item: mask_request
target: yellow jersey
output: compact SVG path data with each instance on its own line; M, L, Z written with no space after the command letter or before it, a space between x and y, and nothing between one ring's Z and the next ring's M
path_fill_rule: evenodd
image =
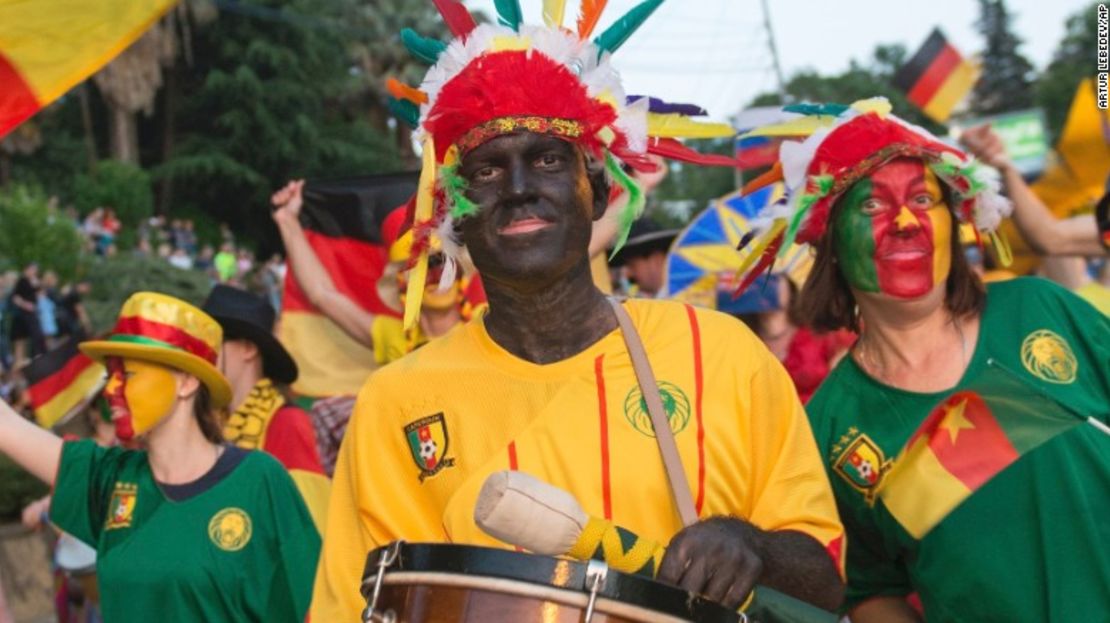
M312 610L313 621L355 620L365 605L358 591L366 555L371 549L397 539L509 547L484 534L472 520L476 498L486 476L498 470L518 469L572 493L587 512L664 544L683 527L673 503L656 439L622 336L617 329L571 358L541 366L512 356L491 340L480 317L374 373L360 392L338 459ZM825 471L804 412L791 381L779 362L741 322L724 314L667 301L630 300L624 304L645 343L700 517L734 514L765 530L797 530L812 536L830 551L839 570L843 533Z

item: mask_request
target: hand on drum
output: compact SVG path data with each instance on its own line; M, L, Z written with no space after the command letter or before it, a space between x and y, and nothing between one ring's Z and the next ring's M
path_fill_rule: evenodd
M728 517L714 517L689 526L677 534L667 547L665 555L656 578L735 609L742 605L763 571L763 563L759 545L760 532L754 526L739 519Z

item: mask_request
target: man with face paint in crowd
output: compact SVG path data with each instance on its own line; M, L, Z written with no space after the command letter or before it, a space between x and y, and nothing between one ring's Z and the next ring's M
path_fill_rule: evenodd
M473 519L480 487L490 474L507 469L523 471L572 494L587 511L668 546L658 579L733 607L739 606L758 582L825 608L836 607L842 588L838 571L842 539L827 481L798 397L782 366L741 322L723 314L667 301L629 300L621 305L642 339L690 487L692 522L685 528L675 508L667 475L615 309L592 282L589 259L592 224L606 212L612 182L630 195L618 247L644 202L641 190L620 165L655 167L643 155L653 149L697 161L704 158L665 137L702 127L676 111L689 110L646 98L628 101L606 55L585 30L485 24L461 29L413 99L421 100L424 167L414 215L416 239L409 282L408 319L415 322L426 263L426 235L437 228L450 257L464 245L485 283L489 306L485 314L374 373L361 391L338 460L311 618L322 621L354 620L366 605L358 591L367 552L396 539L509 547L482 532ZM636 21L617 20L618 29Z
M49 514L53 524L96 549L102 613L106 621L283 621L297 623L305 621L320 538L290 476L273 457L224 444L218 412L231 401L231 387L216 365L223 335L218 323L199 309L166 295L141 291L125 301L113 332L104 339L80 344L82 352L105 365L109 375L104 391L119 440L130 448L99 448L92 440L66 442L23 419L6 404L0 401L0 452L55 488Z
M1005 256L1006 246L994 230L1009 207L996 193L999 184L984 167L961 152L893 116L885 99L809 108L832 120L803 142L783 146L780 168L793 199L767 214L767 240L784 233L816 248L815 265L801 293L802 319L819 331L847 328L860 332L859 340L806 405L848 535L846 612L853 622L943 621L1098 620L1110 612L1110 550L1106 549L1110 511L1110 322L1088 304L1049 281L1029 277L984 286L971 271L958 244L955 222L970 223ZM917 592L923 609L910 608L906 596Z

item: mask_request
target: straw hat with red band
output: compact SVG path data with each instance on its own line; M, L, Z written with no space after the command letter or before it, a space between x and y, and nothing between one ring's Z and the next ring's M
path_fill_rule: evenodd
M198 308L171 296L152 292L137 292L123 304L115 327L105 339L82 342L79 347L84 354L101 363L106 357L122 357L164 365L195 376L209 389L215 408L225 408L231 401L231 386L217 367L223 334L220 325L210 316Z

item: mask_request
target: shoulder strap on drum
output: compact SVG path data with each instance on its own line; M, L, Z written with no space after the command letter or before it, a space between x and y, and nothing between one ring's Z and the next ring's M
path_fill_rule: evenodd
M635 374L650 415L672 494L684 527L691 525L698 520L693 498L672 431L664 409L656 380L642 342L630 317L618 299L608 298L617 318L625 344L631 358Z

